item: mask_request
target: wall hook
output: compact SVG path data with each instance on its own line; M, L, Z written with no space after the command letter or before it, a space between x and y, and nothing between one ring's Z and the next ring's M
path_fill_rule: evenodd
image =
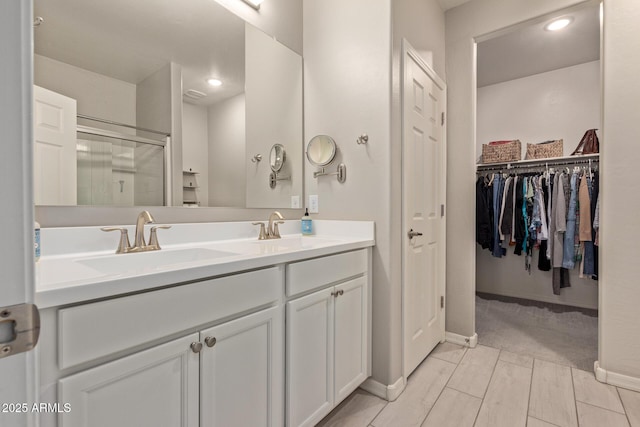
M253 163L260 162L262 159L262 155L260 154L255 154L251 160Z
M368 136L366 133L364 133L358 137L356 142L360 145L363 144L367 144L368 142L369 137Z

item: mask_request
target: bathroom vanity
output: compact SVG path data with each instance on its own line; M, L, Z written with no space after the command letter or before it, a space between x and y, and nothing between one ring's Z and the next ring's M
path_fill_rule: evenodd
M279 227L283 238L258 241L258 228L248 222L193 224L175 224L158 236L163 249L152 253L114 254L118 239L111 233L101 233L98 227L42 229L43 255L36 268L37 282L36 304L41 308L41 338L37 350L41 402L60 403L60 412L39 414L42 426L313 426L371 375L371 248L375 242L373 222L315 221L316 236L300 236L300 221L287 221Z

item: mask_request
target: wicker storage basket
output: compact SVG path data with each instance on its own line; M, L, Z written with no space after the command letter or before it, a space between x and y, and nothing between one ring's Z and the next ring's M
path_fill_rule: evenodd
M492 163L509 162L521 160L521 144L520 140L513 140L509 141L500 141L493 143L482 145L482 163Z
M563 139L547 141L537 144L531 144L527 143L525 159L541 159L557 157L562 157L564 152L563 147Z

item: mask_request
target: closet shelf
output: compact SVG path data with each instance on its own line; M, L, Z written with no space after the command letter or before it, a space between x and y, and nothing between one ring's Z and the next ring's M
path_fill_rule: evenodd
M481 163L476 165L478 171L483 170L489 170L501 168L511 169L513 167L521 167L543 165L547 164L552 165L564 164L585 163L589 160L595 161L599 161L599 153L595 154L579 155L558 157L542 159L535 159L506 162L488 163Z

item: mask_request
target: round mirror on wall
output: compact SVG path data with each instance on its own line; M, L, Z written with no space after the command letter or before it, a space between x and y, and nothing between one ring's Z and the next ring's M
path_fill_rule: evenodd
M308 159L313 165L320 166L328 165L334 158L336 154L336 143L332 138L326 135L317 135L308 142L306 154Z
M279 144L274 144L271 149L270 156L270 166L273 172L279 172L282 168L286 159L286 153L283 145Z

